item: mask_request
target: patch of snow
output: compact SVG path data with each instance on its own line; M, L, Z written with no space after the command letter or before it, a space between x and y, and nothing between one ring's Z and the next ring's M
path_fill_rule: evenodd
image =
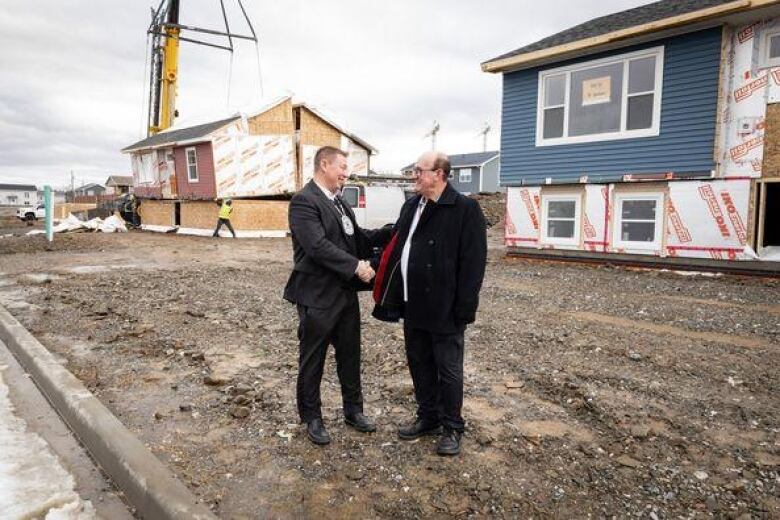
M82 500L74 490L75 484L73 476L64 468L43 439L35 433L28 431L25 421L14 415L14 409L8 397L8 389L2 378L2 373L6 366L0 366L0 447L0 518L18 519L39 518L47 520L92 520L97 517L91 502Z

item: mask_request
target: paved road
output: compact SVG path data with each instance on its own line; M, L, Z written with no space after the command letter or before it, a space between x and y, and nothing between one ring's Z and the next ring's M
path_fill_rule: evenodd
M96 518L129 519L133 518L109 482L92 463L86 453L10 353L0 341L0 444L3 448L0 452L0 519L34 518L80 520L91 520Z

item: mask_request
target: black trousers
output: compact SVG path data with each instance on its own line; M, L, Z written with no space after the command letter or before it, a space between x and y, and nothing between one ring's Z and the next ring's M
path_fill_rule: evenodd
M356 292L349 291L331 307L326 309L320 309L298 305L299 323L298 334L299 342L299 369L297 383L297 404L301 422L308 422L316 418L321 418L321 396L320 389L328 345L334 345L338 377L340 381L343 405L345 416L363 412L363 401L360 370L361 366L360 323L359 301Z
M464 422L461 413L463 398L463 381L464 335L463 331L452 334L437 334L424 330L412 328L404 324L404 333L407 358L414 387L415 396L418 407L417 414L418 418L430 423L442 424L446 427L463 432Z
M217 226L213 234L213 237L217 237L222 225L226 226L232 234L235 239L236 234L231 224L229 219L219 218Z

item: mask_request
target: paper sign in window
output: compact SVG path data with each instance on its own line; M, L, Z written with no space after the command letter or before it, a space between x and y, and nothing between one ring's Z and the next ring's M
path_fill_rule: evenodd
M583 96L582 103L583 106L607 103L611 102L611 77L607 76L582 81L583 82L582 95Z

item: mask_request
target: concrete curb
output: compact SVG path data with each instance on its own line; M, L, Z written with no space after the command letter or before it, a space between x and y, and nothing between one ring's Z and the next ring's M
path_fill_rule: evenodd
M5 309L0 305L0 338L12 352L62 418L101 467L113 480L142 518L153 520L164 519L194 519L213 520L217 517L204 506L196 504L195 498L157 458L72 374Z

